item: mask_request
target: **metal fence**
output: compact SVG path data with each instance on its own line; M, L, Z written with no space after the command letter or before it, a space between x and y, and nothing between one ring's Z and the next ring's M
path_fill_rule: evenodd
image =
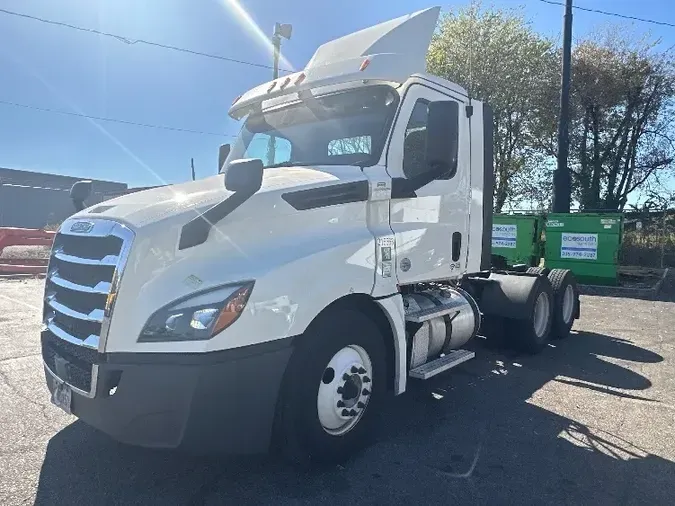
M659 268L668 267L675 267L675 210L666 210L662 211L638 212L626 213L624 223L624 232L619 261L621 265L628 265Z

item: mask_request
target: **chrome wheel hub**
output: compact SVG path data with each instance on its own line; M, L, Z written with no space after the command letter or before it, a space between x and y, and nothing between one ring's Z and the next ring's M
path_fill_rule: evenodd
M571 320L573 315L574 305L574 291L572 285L567 285L567 286L563 295L563 306L562 308L563 320L565 324L569 324Z
M340 435L344 434L353 428L364 414L369 401L372 388L372 363L366 351L358 345L350 345L339 350L331 359L324 370L319 386L317 398L317 408L319 420L323 429L330 435Z
M542 337L545 333L550 317L550 301L548 295L543 292L539 294L535 303L534 316L533 320L535 333L538 337Z

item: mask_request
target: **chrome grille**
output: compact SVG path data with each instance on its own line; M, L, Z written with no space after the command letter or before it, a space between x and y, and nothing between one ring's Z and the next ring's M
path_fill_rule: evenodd
M43 319L48 336L49 345L43 340L43 358L51 373L58 376L57 371L53 367L55 356L68 359L67 378L60 378L82 393L94 396L96 362L97 352L103 351L118 285L133 239L133 232L122 224L105 220L86 220L70 219L63 224L54 241L46 280ZM83 353L74 358L73 350L82 349Z

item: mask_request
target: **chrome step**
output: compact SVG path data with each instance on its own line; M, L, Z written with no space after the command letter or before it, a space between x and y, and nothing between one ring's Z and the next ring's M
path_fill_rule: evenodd
M475 351L461 350L453 350L444 356L429 362L410 370L409 377L425 380L454 367L475 357Z
M454 312L458 306L465 302L463 301L453 301L449 304L436 306L408 313L405 316L405 320L414 323L421 323L428 320Z

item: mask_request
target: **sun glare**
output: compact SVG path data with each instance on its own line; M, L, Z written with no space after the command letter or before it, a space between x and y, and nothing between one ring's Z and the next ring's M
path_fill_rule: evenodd
M228 7L230 11L234 16L238 23L242 25L251 35L259 43L267 50L271 56L273 49L269 34L265 34L244 8L241 5L238 0L224 0L224 4ZM281 69L291 70L294 69L293 65L288 61L282 53L279 59Z

